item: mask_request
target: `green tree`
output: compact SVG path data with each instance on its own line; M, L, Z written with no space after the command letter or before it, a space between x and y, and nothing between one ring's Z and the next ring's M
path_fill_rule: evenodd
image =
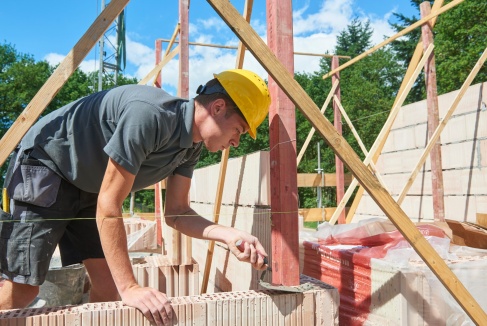
M436 69L437 74L438 94L442 94L459 89L483 51L487 42L487 24L484 23L487 18L487 3L483 0L469 0L462 3L439 16L433 31L434 37ZM421 35L421 28L416 28L401 39L394 41L392 45L398 57L405 66L409 64L412 55ZM418 16L407 17L401 14L394 14L400 23L390 24L397 33L409 26L418 20L420 0L411 0L411 5L418 9ZM423 73L421 74L407 99L410 103L424 99L426 95ZM484 65L472 83L484 82L487 78L487 69ZM445 4L451 2L445 0Z
M50 74L49 65L45 62L35 62L32 56L19 53L12 44L4 43L0 45L0 139L5 134L15 120L25 108ZM3 164L0 168L0 184L3 184L4 175L8 164Z
M407 69L415 49L421 37L421 28L416 28L402 37L392 42L391 45L396 54L398 60L402 65L404 69ZM411 0L411 6L415 8L418 14L418 18L417 16L408 17L400 13L392 13L399 22L397 23L390 23L391 27L396 33L400 32L417 21L419 16L419 6L422 0ZM406 99L405 103L413 103L422 100L426 96L424 84L424 73L421 73L418 77L415 83L411 89Z
M464 2L441 15L434 29L435 56L437 69L438 93L442 94L459 89L472 69L487 45L487 2L484 0L470 0ZM487 66L484 64L472 84L487 81Z

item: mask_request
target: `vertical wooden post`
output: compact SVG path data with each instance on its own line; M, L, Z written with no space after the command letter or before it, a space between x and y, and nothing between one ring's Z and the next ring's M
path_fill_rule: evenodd
M336 202L338 206L344 196L344 167L343 163L337 155L335 155L336 175ZM341 114L340 109L337 102L333 100L334 120L334 126L337 131L339 135L342 135L342 129ZM340 82L339 70L336 73L332 75L332 84L338 81L338 86L335 91L335 95L339 101L341 100L340 85L339 80ZM332 56L331 69L334 70L338 68L339 64L339 60L337 56ZM342 210L338 218L338 224L345 224L346 222L345 210Z
M444 194L442 169L441 142L439 137L436 143L430 153L432 186L432 191L434 214L435 221L445 221L444 210ZM428 117L427 121L428 127L428 138L430 140L439 123L439 114L437 88L435 61L435 57L434 52L432 52L425 66L425 78L427 93L427 99ZM422 39L424 51L433 41L432 27L429 22L422 25ZM420 12L422 17L429 15L431 11L431 7L430 2L426 1L420 4Z
M162 219L162 200L161 183L157 182L154 186L154 210L155 216L154 216L156 223L156 235L157 245L163 247L162 240L162 226L164 222ZM162 50L162 40L156 40L155 45L155 63L156 67L160 62L161 60ZM157 76L154 83L154 87L161 88L162 83L161 82L161 74L157 74Z
M184 98L189 98L189 35L189 0L179 0L179 21L180 25L179 40L180 49L179 58L179 69L178 96Z
M155 59L156 65L159 63L160 63L162 55L162 40L159 39L155 41L155 51L156 61ZM154 86L160 88L162 87L161 76L161 74L158 74L154 83Z
M179 20L180 24L179 41L180 48L179 59L179 72L178 95L183 98L189 98L189 0L179 0ZM181 258L180 265L188 265L192 264L192 241L190 237L179 234L180 240Z
M272 101L269 114L270 134L271 200L272 222L271 236L272 244L272 280L273 284L294 285L299 285L298 217L297 212L298 207L297 194L297 171L296 160L289 159L296 156L295 106L269 75L269 88ZM268 43L269 47L286 69L289 76L294 74L292 10L292 0L267 0L267 21Z

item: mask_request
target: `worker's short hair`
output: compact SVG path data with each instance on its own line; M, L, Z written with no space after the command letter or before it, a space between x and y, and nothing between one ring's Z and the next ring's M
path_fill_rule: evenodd
M228 94L218 80L215 78L207 82L204 86L200 85L197 90L197 95L194 99L205 107L207 107L209 104L218 99L223 99L227 108L232 109L227 111L226 117L228 117L235 112L238 113L246 122L245 118L235 103Z

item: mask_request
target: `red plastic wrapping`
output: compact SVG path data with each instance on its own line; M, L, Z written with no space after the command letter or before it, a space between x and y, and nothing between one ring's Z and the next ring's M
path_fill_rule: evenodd
M383 258L390 249L398 245L404 238L397 230L364 237L356 236L365 233L358 230L351 230L314 242L304 241L304 263L303 274L316 278L337 288L340 294L340 302L339 315L340 325L352 326L361 325L366 321L370 312L371 298L371 273L370 262L371 258ZM430 225L416 226L424 236L434 236L443 238L447 235L440 228Z

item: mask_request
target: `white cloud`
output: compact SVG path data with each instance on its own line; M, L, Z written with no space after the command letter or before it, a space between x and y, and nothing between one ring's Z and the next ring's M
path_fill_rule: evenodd
M79 68L86 73L89 73L98 70L98 61L97 61L93 59L89 59L81 62ZM47 61L51 66L55 66L62 62L66 56L67 55L63 55L55 53L50 53L45 56L43 60Z

